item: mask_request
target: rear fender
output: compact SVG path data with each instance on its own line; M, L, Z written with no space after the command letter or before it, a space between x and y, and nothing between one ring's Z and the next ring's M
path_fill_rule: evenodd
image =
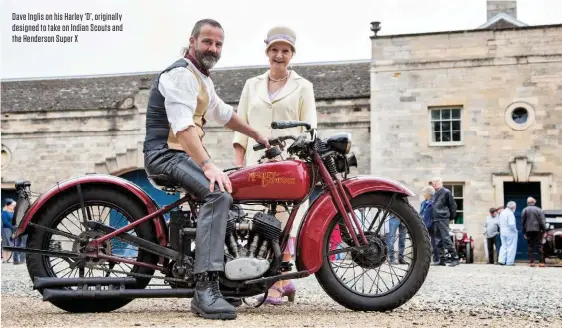
M30 222L37 222L40 215L57 197L64 193L71 192L76 192L75 186L80 185L83 189L89 186L109 186L120 190L128 194L144 205L147 213L147 215L158 210L158 206L150 196L136 185L122 178L114 176L99 174L93 174L69 179L59 183L41 195L30 207L26 212L15 234L17 236L25 233ZM153 219L158 242L163 246L166 246L168 241L166 225L163 215Z
M337 208L331 195L325 190L313 203L306 213L297 233L297 243L296 248L297 252L296 261L296 266L298 271L307 270L311 273L317 272L321 267L323 263L324 246L323 244L325 235L329 225L338 212ZM342 184L350 199L366 193L379 192L392 192L397 194L402 197L415 196L416 194L399 182L385 178L369 176L358 176L342 181Z

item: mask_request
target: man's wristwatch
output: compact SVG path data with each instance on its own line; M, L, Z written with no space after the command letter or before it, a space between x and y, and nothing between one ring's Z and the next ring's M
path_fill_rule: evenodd
M205 160L204 160L199 164L200 168L202 168L203 170L204 165L208 164L206 163L211 163L211 159L210 158Z

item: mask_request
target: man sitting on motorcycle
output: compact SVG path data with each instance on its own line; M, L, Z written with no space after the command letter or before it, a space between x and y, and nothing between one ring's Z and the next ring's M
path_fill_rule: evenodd
M203 128L207 118L212 118L218 123L232 130L240 132L269 147L268 140L240 119L231 106L224 103L215 92L214 85L209 75L209 71L219 60L224 37L224 32L220 24L214 20L207 19L196 22L189 40L189 48L184 52L184 56L162 71L154 80L150 92L146 117L146 134L143 151L146 171L150 174L162 174L170 177L182 187L202 200L197 223L194 271L196 283L196 290L191 303L191 311L206 318L219 319L236 319L235 307L225 301L219 290L218 271L224 271L224 243L228 213L232 203L232 188L228 176L213 163L202 142L204 134Z

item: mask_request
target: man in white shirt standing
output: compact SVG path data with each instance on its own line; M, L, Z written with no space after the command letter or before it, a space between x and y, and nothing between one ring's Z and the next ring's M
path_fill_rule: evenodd
M224 271L224 242L228 215L232 202L232 188L228 176L214 164L203 143L205 121L209 118L230 129L244 134L269 148L268 140L240 119L231 106L226 104L217 95L209 71L220 58L224 37L224 31L219 23L209 18L196 23L189 39L189 48L185 51L183 56L163 71L155 78L150 92L146 117L146 133L144 148L145 170L152 175L158 174L166 176L204 201L199 210L197 228L194 270L196 285L196 290L191 303L191 311L208 319L236 319L235 308L224 299L219 289L218 272Z
M499 264L511 266L515 265L514 261L515 259L517 247L518 231L516 225L516 219L514 213L516 209L516 203L510 200L507 204L505 209L499 214L498 222L500 231L501 243L500 251L498 261Z

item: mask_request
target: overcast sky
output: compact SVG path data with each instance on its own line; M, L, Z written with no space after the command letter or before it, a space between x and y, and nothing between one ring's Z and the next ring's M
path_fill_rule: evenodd
M287 25L297 32L297 54L292 63L300 63L370 59L370 21L381 21L382 29L378 35L469 29L475 28L486 22L486 0L332 0L198 0L91 0L87 1L65 0L1 0L1 77L6 79L23 78L132 73L162 70L176 59L182 46L186 45L192 26L198 19L210 17L219 21L225 29L225 42L221 59L216 67L267 65L263 40L269 28L278 24ZM123 15L122 22L105 22L111 25L123 23L123 32L29 32L30 35L79 35L79 43L12 43L12 35L22 35L26 33L12 31L13 24L48 24L52 22L14 21L12 14L88 13L118 13ZM518 0L518 19L530 25L557 24L562 22L562 0ZM60 24L72 23L67 21L51 21Z

